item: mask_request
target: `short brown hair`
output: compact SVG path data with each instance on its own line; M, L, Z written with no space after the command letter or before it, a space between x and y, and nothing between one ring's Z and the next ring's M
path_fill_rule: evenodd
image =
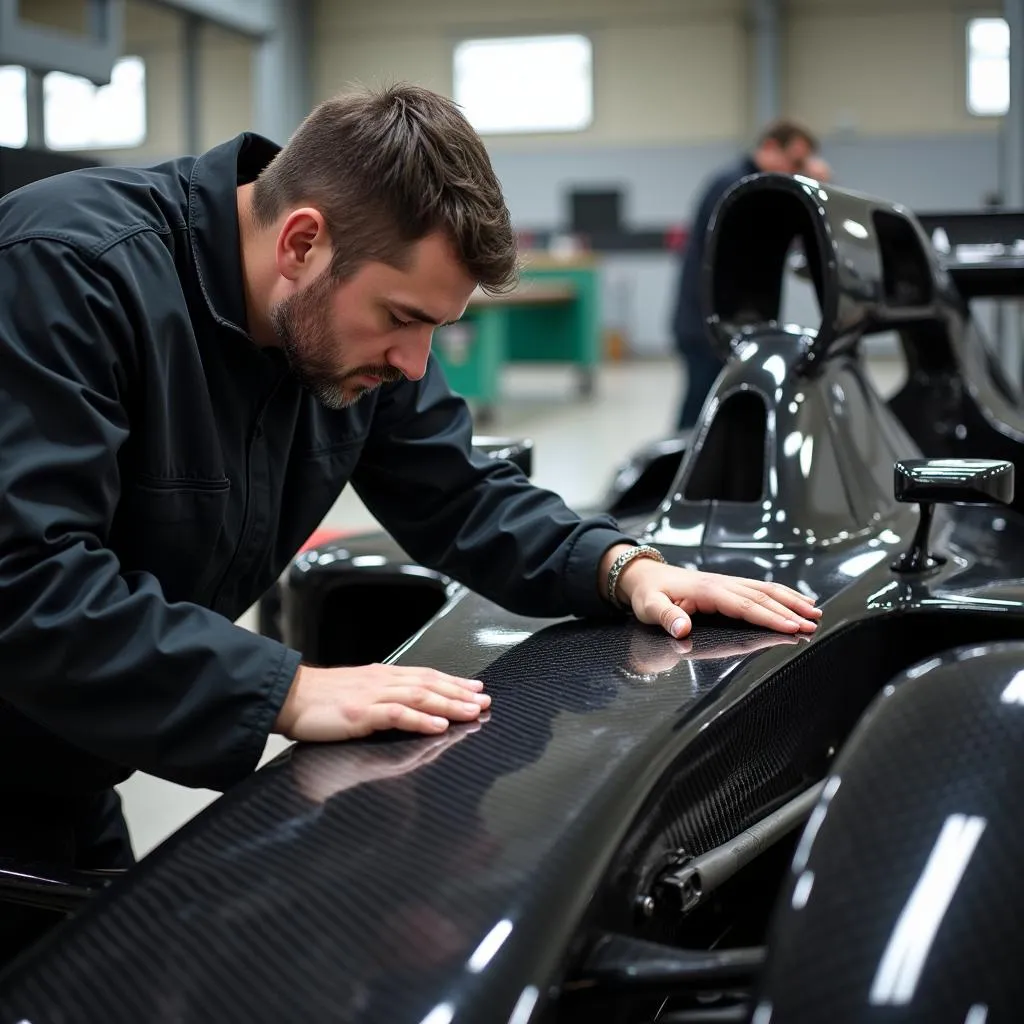
M337 278L346 277L366 261L379 261L404 266L413 243L439 230L446 232L465 268L486 291L501 291L515 283L518 271L517 243L503 194L482 141L453 101L422 87L398 83L381 90L355 89L318 104L254 183L252 213L257 225L270 226L287 207L309 203L322 212L335 247L330 271Z
M818 138L804 125L797 121L786 118L781 118L773 121L764 127L757 138L757 146L759 147L769 141L773 141L783 148L787 148L794 140L803 139L812 152L817 152L820 147Z

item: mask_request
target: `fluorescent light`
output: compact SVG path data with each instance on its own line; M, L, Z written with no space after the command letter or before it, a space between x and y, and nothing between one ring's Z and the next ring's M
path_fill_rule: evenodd
M467 966L471 972L478 973L484 969L501 947L513 930L512 922L507 919L502 919L485 937L471 956Z
M985 818L955 814L947 818L921 875L897 922L880 962L872 985L869 1000L872 1005L905 1005L911 1001L933 941L987 823Z

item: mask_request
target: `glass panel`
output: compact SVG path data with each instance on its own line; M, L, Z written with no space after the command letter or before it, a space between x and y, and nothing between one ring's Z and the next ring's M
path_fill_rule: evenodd
M138 57L125 57L114 65L110 84L98 87L86 79L61 72L51 72L44 77L45 132L47 145L54 150L69 150L136 147L144 142L146 135L146 90L144 61Z
M1009 108L1009 30L1007 22L1001 18L975 18L968 22L968 110L973 114L981 116L996 116L1005 114Z
M21 148L27 144L27 119L26 74L24 67L12 66L2 66L0 70L0 145L10 147Z
M471 124L481 133L580 131L591 125L593 113L592 80L592 51L590 39L577 35L467 40L457 45L454 54L454 99L463 109Z

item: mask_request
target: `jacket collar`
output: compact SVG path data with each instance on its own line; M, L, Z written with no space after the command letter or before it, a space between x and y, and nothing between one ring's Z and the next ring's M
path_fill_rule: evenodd
M195 160L189 182L188 201L188 226L191 248L203 296L215 320L221 325L247 335L247 321L238 224L236 191L238 185L251 182L281 148L258 134L245 132L203 153Z

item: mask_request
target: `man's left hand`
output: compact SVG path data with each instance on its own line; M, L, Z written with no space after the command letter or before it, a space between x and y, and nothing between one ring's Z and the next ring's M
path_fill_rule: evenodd
M786 633L813 632L822 613L812 601L797 591L780 584L677 567L660 563L650 558L638 557L624 567L618 579L616 597L629 604L638 621L650 624L659 624L673 637L685 637L692 629L691 616L698 612L706 614L718 613ZM629 547L617 546L607 552L601 563L601 579L605 579L614 559Z

